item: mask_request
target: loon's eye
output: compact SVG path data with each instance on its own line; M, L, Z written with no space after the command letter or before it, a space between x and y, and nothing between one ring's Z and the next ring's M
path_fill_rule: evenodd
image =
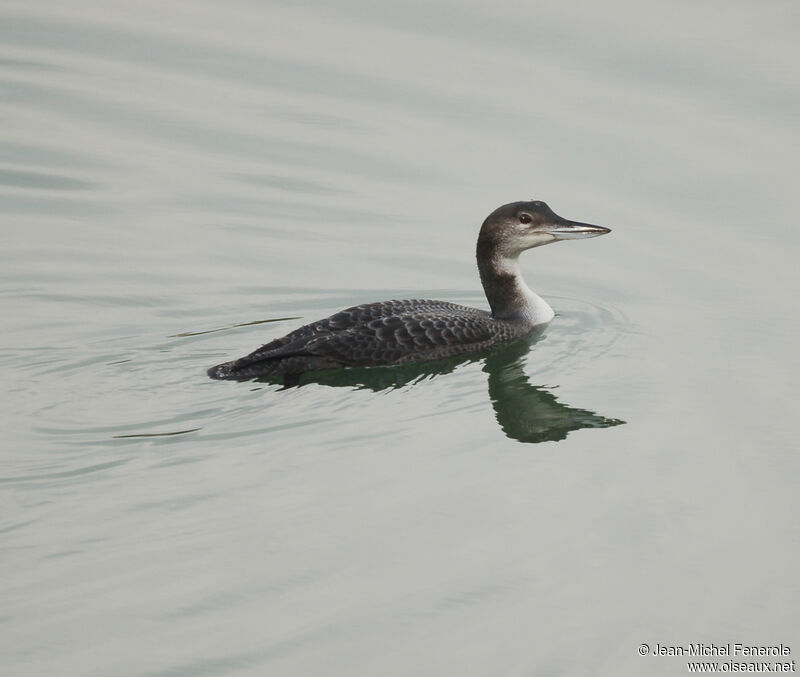
M532 217L528 214L527 213L523 213L519 215L519 219L520 223L526 224L531 222L532 221Z

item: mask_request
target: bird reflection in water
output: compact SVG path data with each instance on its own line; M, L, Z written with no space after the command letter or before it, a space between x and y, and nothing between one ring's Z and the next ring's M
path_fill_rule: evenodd
M483 370L488 376L488 392L498 424L509 438L528 443L564 440L571 431L587 428L603 428L621 425L624 421L599 415L589 410L573 407L561 402L545 387L532 385L522 366L531 346L541 335L541 331L525 339L489 352L431 362L384 367L352 368L306 373L290 383L264 377L256 380L269 383L284 383L284 388L314 383L335 387L347 387L379 391L399 388L452 372L459 366L483 360Z

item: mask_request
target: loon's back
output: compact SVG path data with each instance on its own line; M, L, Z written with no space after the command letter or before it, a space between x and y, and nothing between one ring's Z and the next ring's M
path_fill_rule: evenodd
M394 300L351 307L322 320L305 325L261 347L245 357L218 365L208 370L208 375L215 379L244 380L262 376L275 377L292 377L306 372L350 366L378 366L432 360L468 354L520 338L529 332L531 328L523 323L498 320L485 311L447 302L431 300Z

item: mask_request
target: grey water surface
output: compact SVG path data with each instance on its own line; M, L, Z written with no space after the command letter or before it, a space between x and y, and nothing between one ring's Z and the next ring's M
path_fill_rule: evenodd
M797 401L800 12L793 2L387 2L67 2L4 0L0 5L0 365L3 377L0 467L0 675L493 675L676 675L688 670L682 658L638 654L639 645L739 642L800 648ZM547 331L521 347L423 368L328 373L298 388L210 381L204 370L343 307L387 298L435 298L487 308L473 260L481 220L500 203L544 199L564 217L611 227L610 236L532 250L521 258L525 278L558 312Z

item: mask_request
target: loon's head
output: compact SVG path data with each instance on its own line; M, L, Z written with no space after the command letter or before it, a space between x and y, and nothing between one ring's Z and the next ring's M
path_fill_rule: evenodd
M483 223L478 240L478 255L491 255L514 259L524 250L562 240L594 237L611 232L608 228L568 220L559 216L543 201L528 201L511 203L500 207L490 214Z

